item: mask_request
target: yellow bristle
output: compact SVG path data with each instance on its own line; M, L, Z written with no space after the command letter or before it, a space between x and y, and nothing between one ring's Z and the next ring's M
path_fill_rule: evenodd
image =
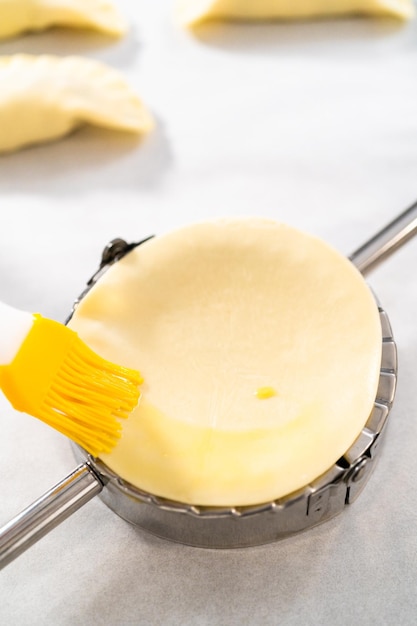
M5 394L16 409L26 412L42 420L83 447L94 456L110 451L120 438L122 427L119 420L127 418L139 401L140 394L138 386L143 380L139 372L103 359L89 348L74 331L61 324L35 314L33 326L10 365L0 367L0 384Z
M48 409L47 414L54 423L55 428L79 444L95 456L102 452L111 450L121 436L121 425L117 419L127 418L138 402L140 396L138 386L143 379L138 372L112 363L102 358L92 351L77 337L58 372L55 380L45 398L45 405Z

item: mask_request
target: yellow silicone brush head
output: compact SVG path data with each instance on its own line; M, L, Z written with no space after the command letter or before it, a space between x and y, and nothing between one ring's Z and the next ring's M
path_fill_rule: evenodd
M120 419L128 417L138 402L140 394L137 387L143 380L137 371L115 364L102 358L89 348L74 331L57 322L34 315L34 323L11 363L0 367L0 385L5 395L16 409L30 414L42 420L80 445L94 456L110 451L120 438L121 430Z

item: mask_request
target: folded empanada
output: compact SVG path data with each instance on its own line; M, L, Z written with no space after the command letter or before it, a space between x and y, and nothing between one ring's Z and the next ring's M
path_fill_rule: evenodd
M377 15L388 15L397 17L401 19L410 19L414 14L413 0L176 0L175 11L179 22L188 27L200 22L211 19L256 20L283 19L305 19L318 17L354 14Z
M82 28L90 28L108 33L115 36L119 36L126 32L127 26L125 21L113 5L105 0L0 0L0 38L11 37L26 31L42 30L55 25Z
M118 72L94 60L78 57L67 57L16 55L0 58L0 152L12 151L26 145L55 139L63 136L76 127L85 123L137 133L144 133L150 130L153 124L151 117L140 100Z

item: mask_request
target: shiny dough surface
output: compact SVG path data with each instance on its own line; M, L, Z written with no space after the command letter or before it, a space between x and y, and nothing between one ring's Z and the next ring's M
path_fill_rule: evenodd
M140 370L145 379L139 406L123 426L122 439L112 452L101 457L110 468L136 486L157 495L192 504L228 506L261 503L293 492L326 471L351 445L367 421L376 395L381 355L381 330L376 303L362 276L346 258L320 240L285 225L266 220L247 218L192 225L149 240L129 253L106 272L79 305L70 324L90 346L105 357ZM256 393L266 389L274 393Z
M357 14L372 15L384 15L407 19L411 18L415 13L413 0L275 0L176 0L175 13L177 20L182 24L190 26L199 22L212 19L258 20L279 19L306 19L320 17Z

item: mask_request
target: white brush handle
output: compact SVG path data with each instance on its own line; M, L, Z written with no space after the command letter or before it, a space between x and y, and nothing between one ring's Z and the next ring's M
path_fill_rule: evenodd
M7 365L12 362L33 325L34 319L32 313L22 311L0 302L0 365Z

